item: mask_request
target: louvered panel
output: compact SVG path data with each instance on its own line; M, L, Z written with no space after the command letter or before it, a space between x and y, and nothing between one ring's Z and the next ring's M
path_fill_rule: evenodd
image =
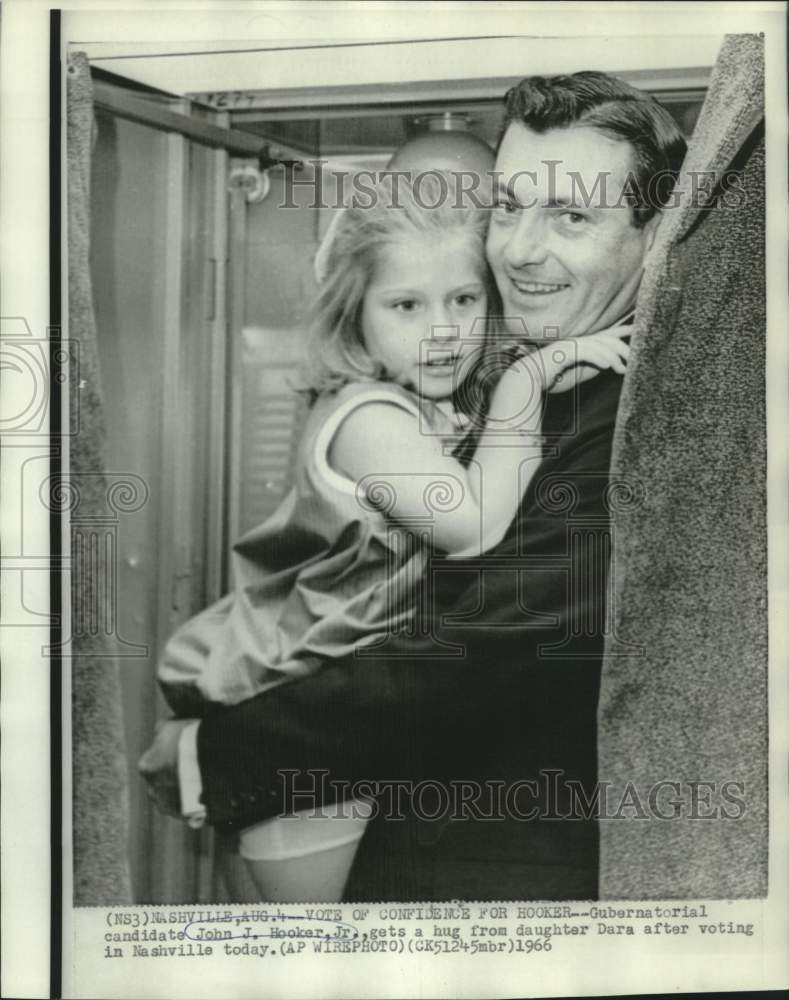
M302 332L294 329L271 329L255 327L245 329L243 337L243 387L241 443L240 529L242 533L267 519L274 511L291 486L296 449L307 410L303 397L294 390L302 357Z

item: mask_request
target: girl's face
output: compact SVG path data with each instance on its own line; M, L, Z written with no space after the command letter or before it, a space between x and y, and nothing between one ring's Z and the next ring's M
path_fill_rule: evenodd
M457 233L447 239L427 235L407 243L393 243L382 251L363 300L361 322L364 343L370 358L382 364L390 380L413 389L423 397L438 400L450 397L468 373L468 365L462 363L480 346L484 336L487 301L484 279L484 261L472 238Z

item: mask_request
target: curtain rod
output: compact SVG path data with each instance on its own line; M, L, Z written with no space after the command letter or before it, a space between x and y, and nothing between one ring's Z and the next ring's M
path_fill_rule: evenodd
M473 36L450 36L442 37L376 40L345 42L325 42L291 45L205 50L145 53L133 53L103 56L97 55L91 56L91 63L106 61L121 60L226 55L235 55L249 53L280 53L310 50L321 50L383 46L427 44L446 42L499 40L525 36L501 35L477 35ZM90 44L77 42L73 44Z
M94 105L119 116L170 132L175 132L209 147L227 150L231 155L261 159L263 167L284 161L271 157L272 147L264 139L239 130L221 127L160 106L153 102L124 93L111 86L93 81ZM295 160L299 159L299 153L276 143L276 154L294 154Z

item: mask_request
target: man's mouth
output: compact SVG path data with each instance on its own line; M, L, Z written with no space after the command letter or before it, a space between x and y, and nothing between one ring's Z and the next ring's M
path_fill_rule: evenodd
M519 294L530 295L550 295L562 291L570 286L566 283L557 283L538 281L529 281L517 279L510 275L510 282Z

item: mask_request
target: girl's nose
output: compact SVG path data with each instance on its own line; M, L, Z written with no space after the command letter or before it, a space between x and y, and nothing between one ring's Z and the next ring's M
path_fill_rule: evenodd
M453 340L459 338L459 329L446 305L442 304L436 306L431 310L429 335L431 339L438 340Z
M518 268L531 264L539 264L545 261L547 254L545 243L546 232L545 227L545 221L524 210L509 238L505 250L505 255L508 263L512 266Z

